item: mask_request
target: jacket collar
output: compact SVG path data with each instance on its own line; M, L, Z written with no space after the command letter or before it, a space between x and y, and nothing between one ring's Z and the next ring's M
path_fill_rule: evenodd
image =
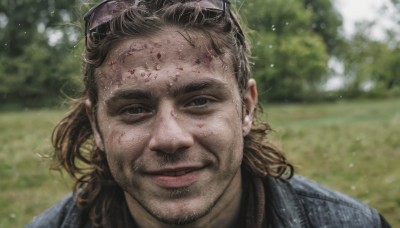
M274 227L291 227L295 228L310 227L303 208L302 204L295 191L291 186L290 182L267 176L264 179L264 184L266 203L266 216L267 220L273 220L268 223L272 223Z

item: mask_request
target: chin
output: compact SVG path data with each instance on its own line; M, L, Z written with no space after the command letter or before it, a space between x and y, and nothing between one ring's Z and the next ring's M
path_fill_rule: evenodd
M212 206L206 208L191 210L192 209L187 209L183 211L178 210L173 213L170 213L172 212L167 210L165 211L163 209L163 213L158 214L158 213L152 215L155 217L160 221L167 224L176 226L179 225L187 225L192 223L198 220L207 215L210 211L212 207ZM164 213L166 212L170 212L168 213Z
M168 202L160 203L156 205L150 205L144 208L153 216L164 223L171 225L186 225L194 222L207 215L211 210L214 206L217 200L212 201L209 199L200 198L202 199L188 200L180 200L173 202Z

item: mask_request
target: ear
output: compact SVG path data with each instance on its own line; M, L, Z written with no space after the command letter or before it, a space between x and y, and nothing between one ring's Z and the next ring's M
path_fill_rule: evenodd
M254 112L257 104L258 102L258 96L257 91L256 82L254 79L250 79L247 84L248 84L244 96L244 101L243 105L245 110L243 118L243 123L242 127L244 136L248 135L251 129L254 116Z
M95 110L90 100L88 99L86 99L85 104L86 113L90 122L92 131L93 133L94 140L96 145L100 150L104 151L104 145L103 140L102 138L96 122L96 116Z

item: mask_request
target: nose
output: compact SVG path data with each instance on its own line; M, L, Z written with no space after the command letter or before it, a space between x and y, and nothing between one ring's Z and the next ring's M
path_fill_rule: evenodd
M194 142L194 140L190 132L188 132L188 122L182 118L172 108L166 110L160 111L157 114L156 119L153 125L152 135L149 144L149 148L153 151L161 152L166 153L173 153L184 150L191 147Z

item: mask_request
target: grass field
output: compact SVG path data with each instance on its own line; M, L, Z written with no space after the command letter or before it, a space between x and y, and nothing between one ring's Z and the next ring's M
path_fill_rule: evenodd
M314 179L334 189L341 191L358 198L376 208L386 217L393 227L400 227L400 99L393 100L340 102L332 104L294 105L271 105L265 107L265 117L275 130L271 138L275 143L282 147L291 161L295 164L297 173ZM37 155L51 153L50 136L52 128L61 117L65 111L47 110L25 110L18 112L4 112L0 114L0 228L21 227L33 217L57 201L71 189L67 180L62 179L58 173L49 172L47 168L49 162Z

